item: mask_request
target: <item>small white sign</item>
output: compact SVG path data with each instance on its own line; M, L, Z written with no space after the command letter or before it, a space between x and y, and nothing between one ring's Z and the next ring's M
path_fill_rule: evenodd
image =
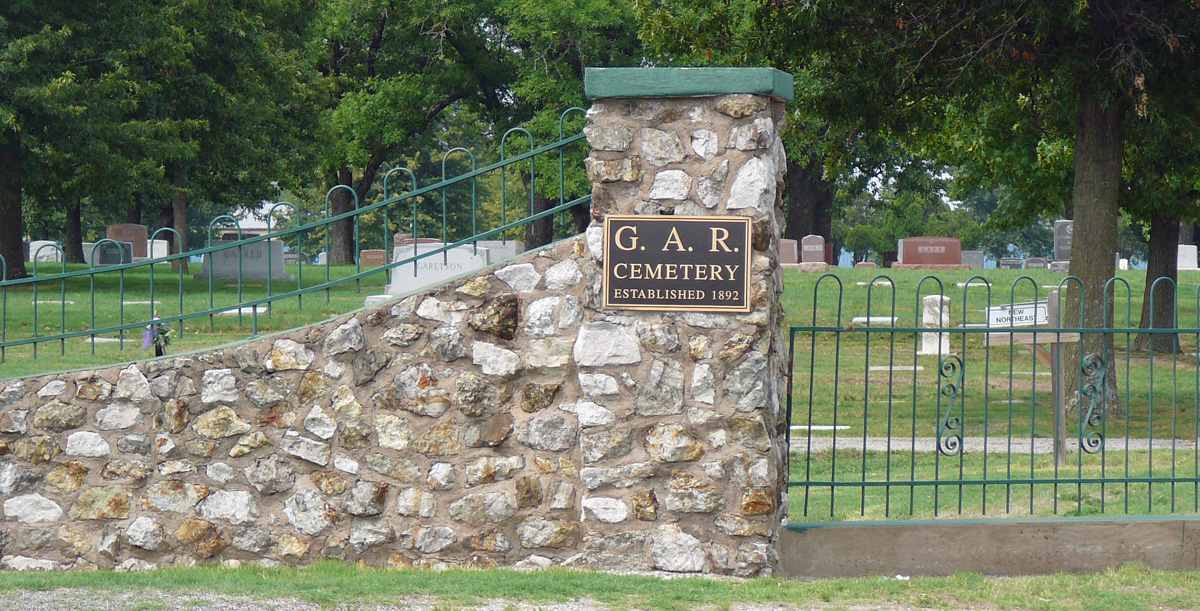
M1047 302L1043 302L1016 304L987 308L988 327L1022 327L1048 324L1048 315Z

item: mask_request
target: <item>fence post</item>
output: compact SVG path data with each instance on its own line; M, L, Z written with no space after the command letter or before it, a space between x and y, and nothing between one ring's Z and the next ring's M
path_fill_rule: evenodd
M1066 466L1066 405L1064 384L1061 376L1062 364L1062 354L1060 337L1056 337L1055 342L1051 344L1051 372L1052 388L1055 396L1054 415L1054 433L1055 445L1054 449L1056 462L1059 466ZM1049 294L1047 301L1047 321L1055 328L1061 328L1059 290L1052 290ZM1034 380L1035 391L1036 393L1036 380Z
M942 295L928 295L923 298L922 323L922 328L949 328L951 318L950 309L950 298ZM944 356L951 353L949 332L928 332L922 334L921 346L918 355L924 355Z

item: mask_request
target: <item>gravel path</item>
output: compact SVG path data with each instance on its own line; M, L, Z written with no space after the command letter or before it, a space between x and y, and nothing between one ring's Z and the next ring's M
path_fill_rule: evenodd
M175 594L152 590L137 592L116 592L73 589L61 589L52 591L12 591L0 592L0 608L26 611L172 611L181 609L211 611L322 611L318 605L293 599L255 599L206 593ZM473 611L606 611L608 607L590 601L533 604L517 601L495 600L479 606L461 607L446 604L427 597L413 597L404 601L399 605L337 606L336 611L446 611L450 609ZM804 605L768 604L747 604L735 603L730 608L735 611L821 611L832 607L823 603L812 603ZM832 605L837 608L858 611L877 609L892 611L913 611L917 608L882 602L877 605Z
M1031 440L1027 438L1014 438L1010 440L1003 436L992 436L987 439L987 451L991 453L1003 453L1026 454L1030 453ZM910 437L894 437L890 439L883 437L867 437L866 442L866 451L886 452L889 448L893 451L908 451L914 447L914 439ZM1106 439L1104 444L1106 453L1123 452L1127 447L1132 451L1150 449L1151 440L1146 438L1130 438L1126 444L1126 438ZM1168 451L1173 447L1178 450L1192 450L1197 447L1193 440L1153 439L1154 451L1164 450ZM863 437L838 435L835 446L840 450L862 450L864 443ZM972 432L963 442L966 453L982 453L985 448L983 436ZM805 434L793 432L791 440L792 453L802 455L809 450L809 439ZM827 452L834 447L834 439L830 436L811 437L811 452ZM1053 454L1053 440L1045 437L1032 440L1033 454ZM933 452L936 448L937 439L933 437L916 437L915 442L916 452ZM1068 451L1077 453L1079 445L1077 436L1066 439Z

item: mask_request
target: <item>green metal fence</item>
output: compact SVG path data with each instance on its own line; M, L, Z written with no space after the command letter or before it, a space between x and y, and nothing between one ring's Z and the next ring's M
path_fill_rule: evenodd
M48 244L31 253L30 277L8 281L9 264L0 257L0 364L11 363L13 358L32 359L73 355L88 350L95 355L98 342L111 341L118 351L134 350L141 346L142 333L152 324L167 325L175 337L219 332L258 335L261 321L284 316L283 329L303 325L306 306L313 321L363 306L362 286L381 288L393 274L421 259L441 256L455 248L485 240L519 240L523 226L541 220L552 223L554 240L572 235L570 208L589 205L590 192L572 194L567 187L567 155L583 158L583 134L564 135L564 125L583 116L583 108L570 108L560 116L558 141L538 147L531 133L519 127L508 131L500 138L499 161L479 167L474 153L462 148L451 148L442 158L442 180L419 188L415 173L404 167L393 168L383 178L381 200L364 206L352 188L336 186L328 192L322 205L310 207L324 213L306 214L303 207L287 201L268 205L268 218L286 209L296 225L257 236L244 236L237 219L225 214L211 220L205 247L163 257L117 265L69 270L61 244ZM271 279L248 281L243 274L241 253L248 245L279 239L298 252L320 246L329 254L331 225L348 219L354 221L354 266L332 266L328 254L323 265L297 263L286 266L296 276L294 285ZM197 256L210 257L237 250L238 272L234 280L196 279L185 273L180 263ZM393 253L392 233L399 227L413 234L412 256L391 257L384 266L363 269L358 249L380 246ZM383 215L381 242L361 233L361 219L372 213ZM354 207L344 214L331 214L330 199L339 190L348 190ZM469 158L471 170L456 176L446 175L446 159L459 154ZM470 229L453 230L448 219L452 213L465 214L469 205ZM418 217L440 216L440 229L423 236ZM535 209L536 191L548 193L558 181L557 198L550 197L544 210ZM355 295L330 305L333 288L355 286ZM510 155L510 134L528 141L528 151ZM482 200L476 185L486 180L500 201ZM436 238L442 246L417 252L419 238ZM214 236L223 230L237 233L234 241L214 244ZM38 253L56 250L58 262L38 262ZM153 241L168 233L179 236L172 228L161 228L149 236ZM272 248L265 247L268 269L272 269ZM116 360L137 359L147 354L134 352ZM324 292L326 297L313 305L311 294ZM102 240L93 247L93 256L103 244L113 240ZM0 366L0 378L13 371Z
M931 276L906 280L903 294L890 276L879 276L866 282L846 283L836 275L821 276L804 295L802 325L792 326L787 415L790 453L789 514L791 520L869 520L953 517L1200 513L1200 288L1179 289L1171 279L1161 278L1144 291L1117 277L1107 283L1103 307L1110 312L1102 328L1084 328L1082 314L1072 325L1057 306L1059 299L1084 290L1076 277L1054 276L1053 284L1003 272L989 274L1013 282L1001 288L980 275L957 284L958 290ZM1170 300L1175 320L1159 329L1138 329L1141 300ZM1139 334L1153 335L1160 351L1153 354L1136 349ZM1079 349L1096 342L1097 350Z

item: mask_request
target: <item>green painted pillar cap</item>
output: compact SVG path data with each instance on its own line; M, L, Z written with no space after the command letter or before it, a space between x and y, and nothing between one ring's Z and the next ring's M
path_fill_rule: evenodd
M584 78L585 95L590 99L613 98L689 97L734 94L768 95L787 102L794 98L793 78L790 74L773 68L745 67L614 67L610 68L586 68Z

